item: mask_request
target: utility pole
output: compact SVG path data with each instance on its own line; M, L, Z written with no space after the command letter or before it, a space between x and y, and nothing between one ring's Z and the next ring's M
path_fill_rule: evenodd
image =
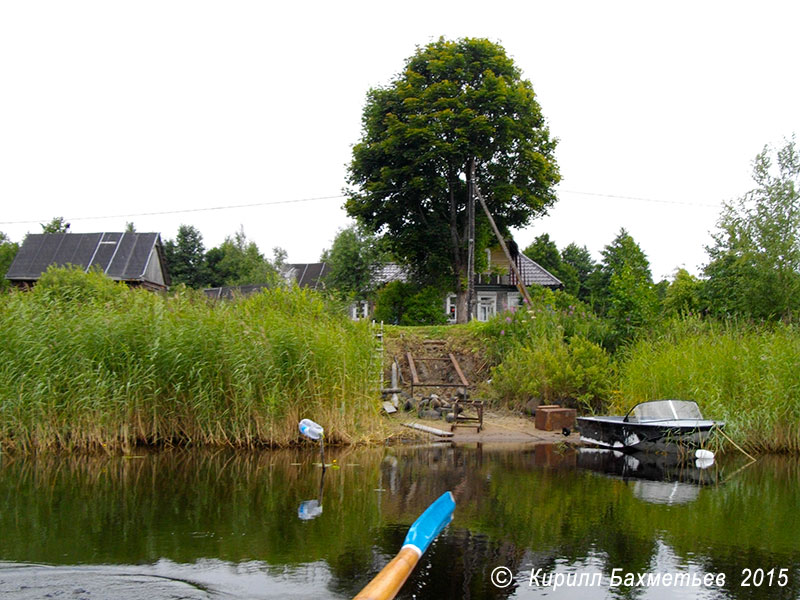
M475 276L474 272L475 268L475 158L470 159L467 186L468 197L467 202L468 232L467 280L467 322L471 321L473 312L475 291L474 284Z
M517 283L517 288L520 292L529 310L532 305L532 301L524 284L521 273L516 263L513 259L503 238L489 210L481 193L476 184L474 184L474 190L476 194L502 249L509 263L511 271L515 276Z

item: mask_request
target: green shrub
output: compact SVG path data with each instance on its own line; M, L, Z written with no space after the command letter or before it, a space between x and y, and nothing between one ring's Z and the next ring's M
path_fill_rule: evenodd
M569 294L537 286L529 290L532 298L532 306L516 308L499 314L484 324L475 324L481 336L485 341L490 358L496 363L502 361L505 355L517 347L527 345L537 338L569 339L575 336L582 337L602 346L609 339L610 331L607 323L596 316L588 306Z
M102 303L117 300L127 291L127 286L123 283L116 282L107 276L99 269L92 269L86 272L80 267L72 265L60 268L52 264L41 276L31 292L31 296L40 302L79 303Z
M610 399L615 380L614 368L606 351L598 345L577 335L567 342L560 338L542 337L531 340L525 345L519 345L510 352L501 363L492 370L491 393L494 398L515 409L522 409L532 399L544 404L558 404L580 408L589 413L601 408L604 402Z

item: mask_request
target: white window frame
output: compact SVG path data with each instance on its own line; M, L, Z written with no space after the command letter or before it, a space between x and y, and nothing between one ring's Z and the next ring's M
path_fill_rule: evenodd
M507 310L518 309L524 306L522 296L519 292L507 292Z
M352 320L356 321L368 318L369 314L369 304L367 300L356 300L351 303L350 308L350 315Z
M482 292L477 295L477 301L475 305L475 319L483 323L487 321L497 314L497 294L494 292Z
M448 295L446 299L445 312L449 323L456 323L458 314L457 303L457 297L454 293L450 295Z

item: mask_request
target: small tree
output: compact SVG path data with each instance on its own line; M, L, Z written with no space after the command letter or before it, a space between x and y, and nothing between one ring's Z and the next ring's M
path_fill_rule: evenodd
M565 285L565 290L585 302L590 302L591 291L589 285L589 281L592 273L597 266L586 246L580 247L575 243L571 243L561 250L562 268L562 281ZM573 278L576 283L573 283Z
M595 286L592 291L596 310L610 319L613 332L613 342L618 344L630 339L638 328L650 324L655 316L658 303L654 289L648 260L641 248L625 230L621 229L619 234L603 251L603 262L593 275L591 283Z
M63 217L54 217L49 223L45 224L41 224L42 229L42 233L48 234L57 233L67 233L70 227L70 223L66 222Z
M684 315L703 311L703 281L691 274L685 269L681 268L676 271L674 278L667 288L664 300L664 308L666 313L671 314Z
M205 286L208 278L205 261L205 251L201 233L194 226L180 225L175 241L169 239L164 246L166 262L173 284L183 284L192 288L201 288Z
M5 276L19 249L19 245L11 241L5 233L0 232L0 291L6 290L12 285L5 277Z
M323 251L321 259L327 266L326 284L328 288L336 290L347 296L365 298L373 292L376 284L376 273L381 265L388 261L388 254L385 250L384 245L378 238L354 224L338 231L331 248Z
M256 243L247 239L242 227L241 228L234 236L228 236L220 246L209 251L206 256L209 275L209 285L216 287L226 285L271 284L275 285L279 284L281 278L275 266L266 258L261 253ZM276 256L280 258L280 250Z
M550 239L549 234L545 233L533 239L535 240L523 250L523 254L535 261L541 266L556 276L560 273L562 265L561 255L555 242Z

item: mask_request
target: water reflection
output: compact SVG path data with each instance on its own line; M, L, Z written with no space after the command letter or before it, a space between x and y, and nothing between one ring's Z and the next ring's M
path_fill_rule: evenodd
M709 485L721 485L723 480L719 469L712 462L699 464L693 457L686 457L673 453L645 453L629 454L607 449L583 448L577 452L577 466L600 474L604 476L619 478L632 483L633 495L643 501L658 504L685 504L695 501L699 496L701 487Z
M800 501L798 461L767 458L739 472L740 463L722 460L706 471L687 465L633 463L623 457L593 455L563 446L440 446L329 449L340 468L320 472L318 454L312 450L249 453L178 451L145 454L138 458L53 456L14 460L4 456L0 475L0 561L0 593L22 599L39 569L46 569L57 590L71 593L110 578L123 583L119 597L167 598L173 593L156 585L180 586L188 597L219 596L262 598L351 598L399 549L409 525L439 494L452 489L457 501L455 520L426 553L399 597L406 598L647 598L798 598L800 591L800 523L796 515ZM531 573L600 574L607 583L615 568L637 573L655 572L726 573L727 583L720 588L680 589L628 586L554 590L541 585L530 585ZM740 587L744 569L788 569L787 586ZM507 588L497 589L490 578L498 566L509 567L515 578ZM152 592L138 594L123 587L132 576L151 582Z

